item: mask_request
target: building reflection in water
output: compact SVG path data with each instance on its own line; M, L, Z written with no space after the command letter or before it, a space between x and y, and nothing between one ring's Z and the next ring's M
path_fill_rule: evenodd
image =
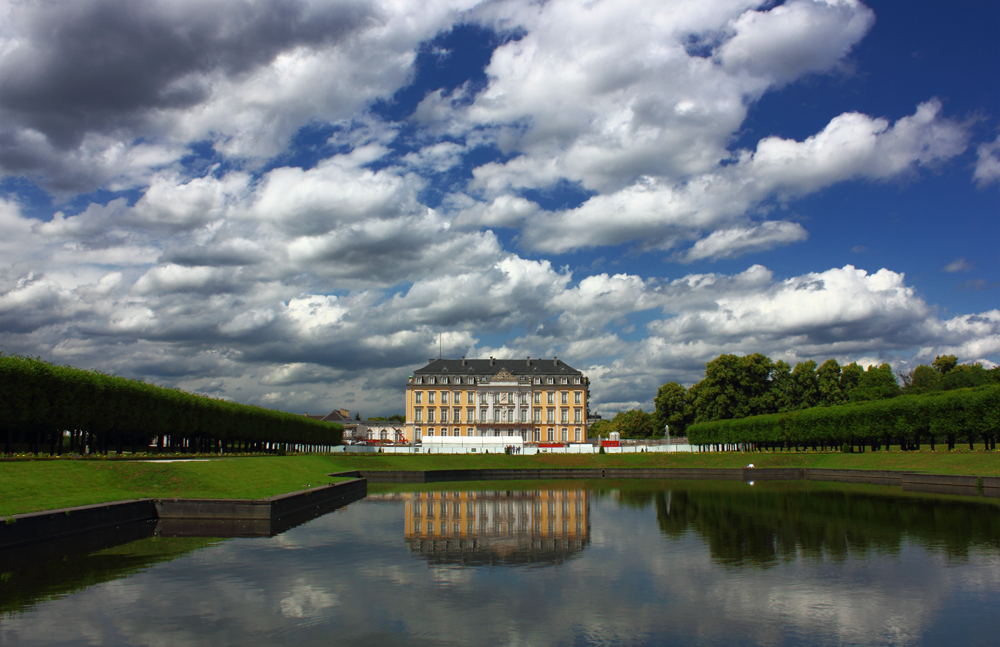
M557 564L580 553L589 543L588 496L586 491L543 490L539 491L453 491L408 493L404 495L405 523L405 538L410 549L435 564L480 565Z

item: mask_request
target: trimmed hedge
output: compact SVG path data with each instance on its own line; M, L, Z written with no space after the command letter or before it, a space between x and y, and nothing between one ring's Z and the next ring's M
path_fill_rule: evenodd
M1000 429L1000 384L836 406L811 408L797 411L693 424L687 428L689 442L700 445L715 444L793 445L818 442L838 446L845 444L881 442L893 438L909 439L930 438L947 438L950 446L960 437L971 444L976 440L994 438Z
M6 434L8 454L14 433L26 438L29 444L42 433L55 444L54 434L68 430L85 435L88 446L106 449L109 440L115 442L120 453L123 439L131 441L133 447L154 437L170 438L170 446L178 451L200 449L204 451L251 451L276 450L275 445L333 446L341 443L343 427L294 414L220 400L103 373L56 365L37 359L11 355L0 355L0 430Z

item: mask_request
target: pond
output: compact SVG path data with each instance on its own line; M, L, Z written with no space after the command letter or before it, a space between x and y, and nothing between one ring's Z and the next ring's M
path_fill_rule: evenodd
M996 500L903 493L899 488L800 481L757 483L694 481L548 482L519 481L369 487L369 497L269 538L170 537L171 529L143 523L113 535L94 536L0 556L0 645L735 645L996 645L1000 599L1000 507Z

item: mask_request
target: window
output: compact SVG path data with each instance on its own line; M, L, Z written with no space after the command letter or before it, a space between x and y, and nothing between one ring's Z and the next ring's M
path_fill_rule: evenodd
M564 391L562 392L561 393L561 404L568 404L568 392Z
M420 428L416 428L415 431L415 440L419 441L420 440L422 439L422 431Z
M461 430L458 426L453 429L453 434L456 438L457 437L461 436Z
M423 384L423 378L421 377L416 377L415 379L415 383L418 384Z
M533 437L535 442L540 442L540 439L541 433L539 429L535 429Z
M416 391L414 394L414 400L415 404L422 404L422 397L423 393L420 391Z
M493 410L494 416L494 422L500 422L500 415L501 409L497 408Z
M443 384L447 384L449 383L449 379L446 377L442 377L441 379L441 383Z
M561 431L561 439L564 443L568 441L568 430L564 427Z
M532 395L534 396L533 401L535 405L541 404L541 392L536 392Z
M579 377L575 377L573 380L573 384L575 384L577 385L581 384L581 378Z
M578 391L574 393L574 404L581 404L581 401L582 393Z
M448 404L448 391L442 391L441 394L441 404L445 405Z
M448 408L442 406L441 411L441 422L443 423L447 423L448 421Z
M462 379L461 377L458 377L454 378L454 384L462 384Z
M528 412L526 408L522 408L521 410L520 408L520 422L522 423L526 423L527 421L527 414Z
M436 382L436 378L434 377L429 377L428 380L428 384L435 384Z
M564 408L560 410L560 422L564 424L568 423L568 409Z
M459 407L454 407L453 410L453 418L455 423L461 422L461 408Z
M431 423L435 422L435 409L433 408L428 408L428 415L427 422Z
M581 440L581 430L580 428L576 428L574 433L576 442L580 442Z
M537 384L535 385L541 384L541 378L539 377L535 377L533 380L533 384Z
M469 377L467 383L473 385L476 383L476 378L472 377Z
M431 437L434 436L434 429L433 427L429 427L427 431L427 435Z
M423 410L422 408L416 408L415 411L415 415L414 420L417 424L422 422Z
M467 407L466 412L466 421L469 423L473 423L475 420L475 411L474 407Z
M547 391L547 403L550 404L554 404L555 400L555 394L553 391L549 391L548 393ZM433 403L433 399L431 399L430 402Z
M428 401L427 399L428 404L435 404L435 392L433 391L428 391Z
M547 438L549 442L554 441L554 429L550 427L547 431Z
M541 421L541 410L537 408L533 410L533 422L538 423L542 422Z
M555 421L555 411L552 407L547 410L547 422L550 423L554 423Z
M552 377L548 377L546 380L546 384L550 385L554 384L554 378Z
M453 394L453 404L457 404L455 405L461 404L461 391L455 391Z
M486 404L487 402L487 395L485 392L481 393L480 394L480 404Z
M487 409L485 408L481 408L480 411L479 422L482 423L486 423L487 419Z
M582 421L582 411L579 407L574 410L574 423L579 425Z

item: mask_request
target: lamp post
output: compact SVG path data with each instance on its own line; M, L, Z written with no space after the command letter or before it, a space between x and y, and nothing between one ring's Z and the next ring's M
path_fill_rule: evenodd
M665 434L667 442L667 452L670 452L670 442L669 425L665 425Z

